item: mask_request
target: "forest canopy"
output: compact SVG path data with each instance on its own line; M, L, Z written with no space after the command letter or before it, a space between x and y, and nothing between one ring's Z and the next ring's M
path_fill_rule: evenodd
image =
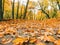
M59 18L60 16L59 12L60 14L60 0L0 0L0 19L26 19L31 20L29 19L36 20L41 20L46 19L49 18L47 19L54 18Z

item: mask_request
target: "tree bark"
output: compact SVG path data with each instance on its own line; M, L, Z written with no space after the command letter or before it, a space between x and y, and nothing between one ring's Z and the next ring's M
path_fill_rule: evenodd
M49 14L45 12L45 11L41 5L40 7L42 8L38 10L42 10L43 13L47 15L45 16L49 19L50 19ZM40 2L38 2L39 4L40 6Z
M42 9L41 9L44 14L46 14L46 16L49 20L50 18L48 13L47 13Z
M29 2L29 0L27 0L27 4L26 5L24 14L23 19L27 18L26 17L27 10Z
M14 6L15 0L13 0L12 7L12 19L14 19Z
M4 14L4 6L5 0L3 0L3 16Z
M19 0L18 1L17 12L16 19L18 19L19 11Z
M2 0L0 0L0 20L4 19L3 18L3 9L2 4Z
M20 20L22 17L22 8L21 6L20 13Z
M57 1L57 5L58 5L60 11L60 5L58 0L56 0Z

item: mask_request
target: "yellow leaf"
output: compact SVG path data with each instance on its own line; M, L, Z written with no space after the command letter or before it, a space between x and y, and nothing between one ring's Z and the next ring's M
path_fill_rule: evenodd
M18 44L21 43L21 44L26 40L23 38L17 38L14 40L13 41L14 44Z

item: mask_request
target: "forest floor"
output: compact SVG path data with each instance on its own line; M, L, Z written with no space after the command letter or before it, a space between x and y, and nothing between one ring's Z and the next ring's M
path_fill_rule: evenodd
M20 20L19 19L15 20L3 21L0 22L0 45L60 45L60 19L47 19L42 21L36 20Z

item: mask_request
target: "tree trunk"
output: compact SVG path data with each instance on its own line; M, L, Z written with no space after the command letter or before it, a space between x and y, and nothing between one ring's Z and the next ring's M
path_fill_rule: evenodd
M3 0L3 16L4 14L4 6L5 0Z
M2 0L0 0L0 20L4 19L3 18L3 10L2 7L3 9L2 4Z
M58 5L60 11L60 5L58 0L56 0L57 1L57 5Z
M42 8L38 10L42 10L43 13L47 15L45 16L49 19L50 19L49 14L45 12L45 11L41 5L40 4L40 2L38 2L40 6Z
M20 20L22 17L22 7L20 10Z
M44 14L46 14L46 17L49 19L50 18L48 13L47 13L42 9L41 9Z
M15 0L13 0L12 7L12 19L14 19L14 6Z
M24 14L23 19L27 18L26 17L27 10L29 2L29 0L27 0L27 4L26 5Z
M19 11L19 0L18 1L17 12L16 19L18 19Z

